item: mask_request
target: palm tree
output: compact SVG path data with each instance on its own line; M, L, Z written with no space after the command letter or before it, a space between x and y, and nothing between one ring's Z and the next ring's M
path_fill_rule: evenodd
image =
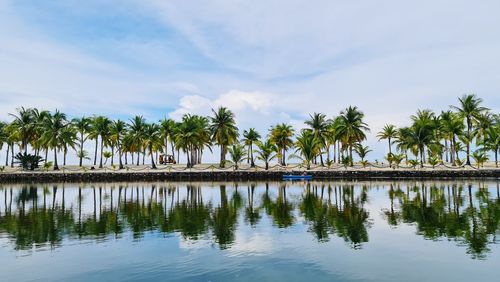
M164 142L165 150L165 154L168 154L168 141L169 139L171 143L172 155L175 156L174 149L174 136L176 129L176 124L174 120L165 118L165 119L161 120L160 123L160 130L162 139Z
M119 169L123 169L122 154L123 149L122 146L122 139L123 139L127 132L127 125L124 121L120 120L116 120L111 124L110 129L110 138L112 145L113 143L112 148L113 148L115 144L118 150L119 162Z
M111 120L108 118L103 116L99 116L94 119L93 131L95 135L96 133L96 138L100 136L100 159L99 168L103 167L103 148L109 144L110 130ZM96 140L96 146L97 144L97 138Z
M310 119L305 121L304 123L309 126L312 131L314 136L320 143L323 148L327 145L327 139L329 127L331 120L326 119L326 115L321 113L315 113L312 115L310 115ZM323 157L321 150L321 147L319 153L321 166L324 166ZM329 152L328 155L329 158ZM328 151L328 146L327 149Z
M0 151L3 147L4 143L7 143L8 136L5 129L7 126L8 125L4 122L0 121ZM10 148L7 148L7 152L8 154L8 149Z
M482 150L478 149L472 153L472 156L475 162L478 169L483 166L484 163L488 161L488 157L486 153Z
M148 149L150 154L151 159L151 163L152 169L156 169L157 168L154 160L153 153L153 149L158 146L162 144L162 141L160 131L160 126L156 124L152 123L154 124L147 124L146 123L144 132L145 140L144 138L145 145Z
M261 135L254 129L256 128L250 128L248 131L244 129L243 136L244 137L243 141L248 148L248 155L247 160L249 160L252 168L255 166L253 152L253 144L257 142L261 137Z
M80 168L83 164L84 153L83 155L84 148L84 143L88 137L87 133L88 134L91 131L92 127L92 119L85 117L81 117L83 118L74 118L72 121L73 126L74 126L79 136L78 138L79 144L79 152L83 152L81 153L79 155L79 164Z
M388 124L383 127L383 128L377 135L380 141L381 140L387 139L388 141L389 154L392 154L391 146L392 144L392 140L394 140L397 136L398 131L397 130L395 126L390 124Z
M61 136L64 130L68 125L65 114L60 112L57 109L54 114L50 117L45 119L44 126L44 132L41 138L45 144L47 144L48 148L52 148L54 151L54 165L53 169L58 170L59 168L57 158L57 152L61 145Z
M470 140L473 136L472 135L472 126L474 121L478 119L481 114L489 109L481 106L483 100L474 94L467 94L462 96L459 100L460 106L450 106L454 109L464 118L465 118L467 131L466 132L469 141L466 142L466 164L470 166Z
M130 141L133 145L137 153L137 160L136 164L138 167L140 160L140 153L143 147L142 145L145 137L144 135L145 127L146 123L144 118L141 116L135 116L134 118L130 120L129 129L130 136L131 140Z
M76 137L77 133L75 129L76 128L71 127L71 124L68 124L67 126L62 129L60 136L60 146L62 147L63 153L63 166L66 166L66 161L67 153L69 148L75 149L76 145Z
M270 139L268 139L264 142L257 142L257 144L259 150L255 153L257 153L257 158L265 163L265 170L268 170L269 166L269 162L276 157L275 151L276 153L277 149L273 142L272 143Z
M224 169L225 163L225 158L227 146L233 144L237 141L238 137L238 129L235 124L234 115L231 111L224 107L219 107L217 111L212 109L214 116L210 118L211 123L210 126L210 130L212 137L216 144L220 146L220 167Z
M372 152L372 150L370 150L368 146L364 146L361 144L357 144L355 147L355 151L361 159L361 162L364 162L366 157L369 152ZM392 153L388 153L391 154L392 156Z
M32 137L35 126L35 123L33 117L33 108L26 108L22 107L17 109L17 114L8 114L15 118L14 119L13 124L16 128L19 138L21 141L21 150L24 150L25 155L27 152L27 147Z
M296 149L295 153L299 155L293 155L290 157L296 157L301 159L306 165L307 170L309 170L311 166L311 163L321 151L321 147L322 145L321 140L317 139L312 130L306 129L307 130L302 130L301 134L297 138L295 145Z
M283 166L286 166L285 157L287 150L293 146L293 142L292 138L294 134L294 130L291 125L285 123L281 123L276 125L270 129L269 137L271 141L277 147L279 163Z
M366 139L365 131L369 131L368 125L363 121L364 115L357 107L350 106L343 111L342 111L339 117L340 118L339 125L337 129L338 134L343 143L346 145L349 151L350 166L354 165L353 164L353 150L354 144L359 143Z
M239 166L239 163L243 161L245 159L244 154L245 156L244 148L242 145L238 144L234 144L228 150L230 157L231 160L234 164L235 165L234 170L238 170Z
M497 124L493 126L490 126L486 132L483 140L482 143L485 149L493 151L495 158L495 166L498 167L498 154L500 147L500 124Z

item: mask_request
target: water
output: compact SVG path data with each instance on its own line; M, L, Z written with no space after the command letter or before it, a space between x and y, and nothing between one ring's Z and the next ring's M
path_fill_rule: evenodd
M500 226L500 211L499 182L464 181L460 182L407 181L403 182L323 182L161 183L123 183L12 185L0 184L0 281L150 281L154 280L213 281L279 281L499 281L500 247L496 242Z

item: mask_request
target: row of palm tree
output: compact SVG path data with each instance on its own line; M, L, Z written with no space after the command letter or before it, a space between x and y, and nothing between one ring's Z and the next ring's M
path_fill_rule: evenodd
M459 98L459 106L450 106L450 109L437 114L430 110L419 110L416 114L411 116L412 125L399 128L390 124L386 125L377 135L380 140L388 140L388 151L387 158L390 163L394 162L398 163L405 158L410 163L423 165L428 163L434 166L441 163L450 163L454 166L471 165L471 158L473 158L478 167L488 160L488 152L493 153L496 166L498 166L498 154L500 146L500 115L492 114L489 109L482 106L482 99L472 94ZM460 152L465 152L465 160L460 158ZM410 154L417 158L413 160L408 160ZM396 145L396 152L392 149L392 145ZM476 150L471 152L473 146Z
M220 149L220 167L224 168L227 162L226 157L229 153L230 160L238 169L238 164L246 160L251 167L256 167L256 160L260 160L268 170L270 161L276 159L279 165L285 166L290 158L300 159L309 170L312 164L330 166L335 163L350 166L354 165L354 152L358 155L361 165L367 166L366 156L372 150L363 144L370 130L364 119L364 113L354 106L350 106L331 119L321 113L314 113L304 123L306 127L297 132L289 123L278 123L270 128L267 135L263 137L254 127L243 131L241 140L233 112L223 106L213 111L210 117L187 114L179 121L166 118L156 123L147 122L142 116L136 116L128 121L114 120L104 116L83 117L71 119L57 110L53 113L32 108L19 108L10 123L0 123L0 148L7 146L5 165L14 165L14 149L27 154L29 148L35 156L44 156L45 162L49 160L49 151L53 154L53 170L59 169L57 155L62 152L64 166L69 151L74 150L79 160L79 165L83 167L83 161L91 158L85 148L86 141L94 141L93 165L102 168L110 158L114 167L116 157L120 169L129 164L144 165L147 155L150 159L151 168L156 168L160 153L171 155L174 161L179 161L181 151L186 157L186 166L190 168L201 163L204 152L216 146ZM471 156L479 166L488 159L488 152L493 152L497 164L500 142L500 118L481 105L483 100L474 95L465 95L459 99L459 105L437 114L430 110L418 110L416 114L411 116L411 126L398 127L388 124L377 135L379 139L388 141L388 153L386 158L391 165L398 166L404 160L414 166L428 163L433 166L444 163L461 166L471 164ZM460 159L460 152L465 152L465 160Z

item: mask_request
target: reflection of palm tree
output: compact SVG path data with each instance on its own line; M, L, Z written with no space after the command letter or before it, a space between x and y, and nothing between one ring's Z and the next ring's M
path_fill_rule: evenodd
M237 214L236 210L233 205L228 202L227 196L226 189L225 185L220 185L220 202L219 206L214 209L212 213L211 224L215 238L221 248L224 249L228 247L234 240L234 234L236 226L237 218Z
M248 205L246 209L245 210L245 220L254 228L259 221L261 217L259 208L255 208L254 205L254 200L255 186L256 185L252 184L247 188L247 193Z

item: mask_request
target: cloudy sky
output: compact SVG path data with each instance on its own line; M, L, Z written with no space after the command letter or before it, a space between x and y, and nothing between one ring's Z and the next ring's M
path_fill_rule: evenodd
M382 157L386 145L378 143L373 135L386 123L401 125L408 123L408 116L419 108L446 109L465 93L475 93L484 99L486 105L497 112L500 108L500 1L425 1L344 1L322 0L315 1L279 0L252 1L232 0L198 0L50 1L20 1L0 0L0 119L9 120L8 114L20 106L34 106L51 110L59 109L71 116L101 114L126 119L138 113L153 122L165 116L178 119L185 113L209 114L212 107L224 105L235 111L240 129L255 127L265 134L272 123L288 122L299 128L311 112L322 112L331 117L349 105L355 105L365 112L366 120L372 129L368 144L378 151L372 158Z

